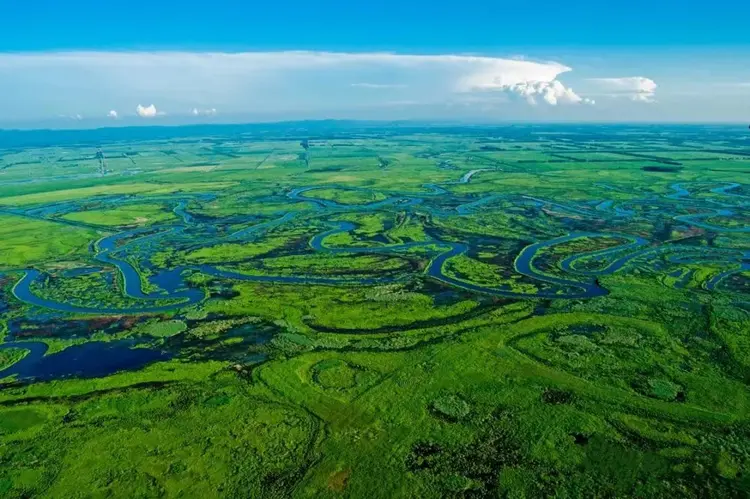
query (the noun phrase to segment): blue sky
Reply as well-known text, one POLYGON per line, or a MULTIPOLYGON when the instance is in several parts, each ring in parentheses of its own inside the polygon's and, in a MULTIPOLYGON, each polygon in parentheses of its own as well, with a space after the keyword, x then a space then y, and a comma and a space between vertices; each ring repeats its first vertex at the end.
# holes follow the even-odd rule
POLYGON ((422 119, 477 121, 744 121, 750 119, 750 7, 747 2, 724 1, 713 5, 688 1, 572 2, 438 1, 336 1, 302 2, 178 1, 0 0, 3 24, 0 34, 0 126, 78 126, 319 118, 422 119))

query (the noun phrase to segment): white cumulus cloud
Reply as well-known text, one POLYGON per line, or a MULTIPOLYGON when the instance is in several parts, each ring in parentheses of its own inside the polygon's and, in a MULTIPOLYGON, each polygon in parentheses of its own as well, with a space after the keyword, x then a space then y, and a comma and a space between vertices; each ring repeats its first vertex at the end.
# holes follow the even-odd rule
POLYGON ((621 97, 626 97, 636 102, 652 103, 655 102, 655 96, 657 85, 655 81, 649 78, 639 76, 634 77, 604 78, 595 78, 588 80, 594 83, 610 96, 621 97))
POLYGON ((523 98, 531 105, 536 105, 539 97, 544 102, 552 106, 562 103, 576 104, 581 103, 594 104, 594 101, 580 96, 557 79, 559 75, 571 71, 571 68, 558 63, 550 62, 537 62, 524 60, 491 58, 476 58, 468 60, 479 68, 470 72, 460 79, 458 83, 458 90, 463 92, 472 91, 502 91, 517 95, 523 98))
POLYGON ((143 118, 151 118, 157 116, 157 111, 156 106, 152 104, 146 107, 139 104, 136 109, 137 115, 143 118))
POLYGON ((118 118, 118 114, 116 110, 110 110, 106 116, 112 119, 116 119, 118 118))
POLYGON ((572 89, 566 87, 558 80, 550 81, 533 81, 518 83, 508 86, 507 90, 524 98, 532 105, 536 105, 539 97, 548 104, 553 106, 559 103, 565 103, 578 104, 580 103, 594 105, 595 101, 587 98, 583 98, 575 93, 572 89))

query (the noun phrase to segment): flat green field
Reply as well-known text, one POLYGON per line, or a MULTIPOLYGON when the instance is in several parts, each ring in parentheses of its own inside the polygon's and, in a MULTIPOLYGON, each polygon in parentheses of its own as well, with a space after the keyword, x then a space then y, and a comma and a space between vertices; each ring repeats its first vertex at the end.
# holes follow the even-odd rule
POLYGON ((0 497, 363 497, 689 497, 746 497, 750 496, 750 135, 743 127, 546 125, 494 127, 397 127, 304 123, 291 125, 214 127, 210 136, 192 136, 189 128, 164 129, 155 140, 134 139, 133 131, 9 132, 0 138, 0 497))
POLYGON ((94 209, 83 211, 77 211, 63 217, 65 219, 97 225, 112 226, 144 225, 171 221, 175 218, 173 213, 162 205, 154 204, 141 204, 118 208, 110 208, 94 209))

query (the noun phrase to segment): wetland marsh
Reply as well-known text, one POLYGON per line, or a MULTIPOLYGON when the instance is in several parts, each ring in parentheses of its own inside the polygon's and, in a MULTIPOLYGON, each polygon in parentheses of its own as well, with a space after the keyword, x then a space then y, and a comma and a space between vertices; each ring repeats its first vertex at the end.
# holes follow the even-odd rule
POLYGON ((322 123, 164 128, 145 130, 0 132, 0 406, 0 494, 4 497, 341 497, 745 497, 750 491, 750 188, 750 134, 741 126, 536 125, 457 127, 322 123))

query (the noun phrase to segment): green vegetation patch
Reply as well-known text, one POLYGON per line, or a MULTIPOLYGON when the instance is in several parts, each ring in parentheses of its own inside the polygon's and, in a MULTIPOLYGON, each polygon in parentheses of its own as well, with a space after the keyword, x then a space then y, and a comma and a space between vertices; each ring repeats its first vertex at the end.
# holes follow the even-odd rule
POLYGON ((357 384, 358 369, 343 361, 337 360, 327 360, 320 362, 314 366, 312 375, 315 382, 324 389, 341 391, 354 388, 357 384))
POLYGON ((432 412, 439 417, 447 420, 451 422, 459 421, 467 417, 471 412, 471 406, 468 402, 458 395, 454 394, 446 394, 435 399, 430 405, 432 412))
POLYGON ((141 327, 140 331, 144 334, 160 338, 170 337, 184 332, 187 328, 186 322, 179 320, 170 320, 168 321, 161 321, 151 322, 141 327))
POLYGON ((99 225, 110 226, 119 226, 146 225, 167 222, 175 219, 174 213, 161 205, 155 204, 141 204, 109 209, 101 209, 82 211, 69 214, 62 217, 69 220, 99 225))
POLYGON ((34 409, 26 408, 21 408, 17 409, 13 409, 0 411, 0 438, 5 435, 9 435, 27 430, 44 423, 47 419, 44 413, 34 409))
POLYGON ((26 349, 20 348, 4 348, 0 350, 0 370, 3 370, 11 366, 17 362, 23 359, 30 352, 26 349))
POLYGON ((366 204, 384 200, 388 197, 382 193, 374 191, 366 191, 342 189, 316 189, 305 192, 305 196, 311 198, 332 201, 340 204, 351 205, 366 204))

